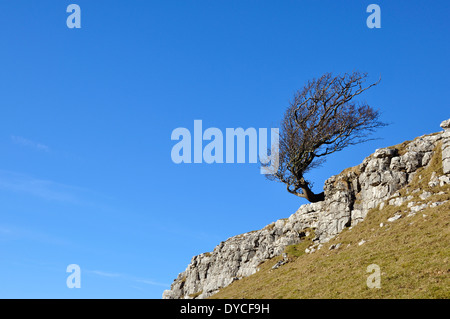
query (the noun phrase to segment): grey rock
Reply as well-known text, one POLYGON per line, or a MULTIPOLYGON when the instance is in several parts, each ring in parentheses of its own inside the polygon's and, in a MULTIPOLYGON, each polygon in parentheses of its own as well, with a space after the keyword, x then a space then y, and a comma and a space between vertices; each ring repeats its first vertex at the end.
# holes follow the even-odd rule
POLYGON ((435 187, 439 185, 439 180, 437 176, 436 172, 433 172, 430 178, 430 182, 428 183, 429 187, 435 187))
POLYGON ((396 214, 392 217, 387 219, 388 222, 393 222, 401 218, 403 216, 400 214, 396 214))
POLYGON ((414 206, 413 206, 410 208, 412 213, 416 213, 426 208, 427 206, 427 204, 422 204, 414 206))
POLYGON ((431 207, 431 208, 439 206, 445 203, 447 201, 437 201, 439 202, 435 202, 431 203, 429 207, 431 207))
POLYGON ((389 200, 389 205, 394 206, 400 206, 404 203, 413 199, 413 196, 410 195, 406 197, 400 197, 402 196, 396 197, 394 198, 389 200))
POLYGON ((339 249, 339 247, 343 244, 341 243, 337 243, 339 244, 334 244, 330 245, 329 250, 335 250, 339 249))
POLYGON ((443 163, 443 168, 444 174, 450 174, 450 159, 446 159, 443 163))
POLYGON ((441 121, 440 127, 444 129, 446 131, 450 131, 450 119, 449 119, 447 120, 446 120, 442 122, 441 121))
POLYGON ((373 156, 376 158, 381 158, 392 157, 398 154, 398 150, 394 148, 385 148, 383 149, 377 149, 374 154, 373 156))
POLYGON ((431 159, 433 154, 433 152, 428 152, 424 154, 422 158, 422 162, 421 165, 423 166, 427 166, 431 159))
POLYGON ((283 260, 278 261, 272 268, 272 270, 278 269, 281 266, 287 263, 288 261, 283 259, 283 260))
POLYGON ((420 196, 421 199, 424 200, 431 196, 433 194, 430 192, 424 191, 420 196))
POLYGON ((450 119, 445 121, 441 122, 441 126, 445 131, 446 132, 442 134, 442 160, 443 170, 444 174, 450 174, 450 119))
POLYGON ((450 177, 448 176, 440 176, 439 178, 440 186, 443 186, 447 184, 450 184, 450 177))
POLYGON ((418 152, 414 151, 410 151, 401 157, 401 161, 405 163, 406 170, 407 174, 417 170, 421 165, 421 154, 418 152))

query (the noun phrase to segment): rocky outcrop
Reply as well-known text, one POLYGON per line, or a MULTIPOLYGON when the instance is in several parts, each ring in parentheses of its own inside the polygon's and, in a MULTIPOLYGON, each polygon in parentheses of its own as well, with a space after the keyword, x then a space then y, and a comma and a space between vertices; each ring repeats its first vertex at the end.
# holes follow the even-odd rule
POLYGON ((442 152, 443 170, 444 174, 450 174, 450 118, 449 120, 443 121, 440 126, 446 131, 443 134, 443 139, 444 139, 442 147, 442 152))
MULTIPOLYGON (((258 271, 258 265, 269 259, 282 254, 286 247, 300 242, 311 233, 314 233, 314 241, 318 247, 340 233, 343 229, 363 221, 370 209, 388 204, 399 206, 410 198, 400 196, 399 190, 410 184, 419 168, 429 165, 437 146, 442 144, 442 164, 444 175, 434 171, 429 183, 443 184, 450 183, 450 177, 444 174, 450 174, 450 119, 440 125, 446 131, 419 137, 412 141, 395 146, 377 150, 359 165, 345 170, 341 173, 328 179, 324 184, 325 201, 303 205, 288 218, 279 220, 260 230, 234 236, 216 246, 213 251, 193 257, 186 270, 178 275, 172 284, 170 290, 164 291, 163 298, 206 298, 234 281, 253 274, 258 271)), ((411 207, 420 211, 420 205, 411 207)), ((421 196, 429 196, 425 191, 421 196)), ((308 252, 315 250, 311 248, 308 252)))

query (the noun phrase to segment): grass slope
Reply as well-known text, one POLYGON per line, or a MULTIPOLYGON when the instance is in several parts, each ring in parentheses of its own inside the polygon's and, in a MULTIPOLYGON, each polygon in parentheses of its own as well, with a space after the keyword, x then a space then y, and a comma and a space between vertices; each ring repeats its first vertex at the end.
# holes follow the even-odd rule
POLYGON ((347 229, 314 253, 307 254, 303 251, 309 246, 311 237, 297 245, 290 246, 286 249, 290 262, 277 269, 271 269, 282 257, 276 257, 261 264, 258 272, 253 275, 234 282, 210 298, 247 298, 251 299, 268 298, 450 298, 450 185, 431 187, 427 184, 433 171, 442 174, 440 147, 437 147, 434 157, 428 166, 419 170, 411 184, 401 191, 402 196, 414 196, 411 200, 400 206, 385 205, 381 210, 377 208, 370 211, 364 221, 353 227, 347 229), (371 273, 367 271, 367 267, 372 264, 379 265, 381 273, 381 288, 368 288, 366 282, 371 273), (410 209, 407 204, 414 201, 416 205, 446 200, 446 203, 436 207, 428 207, 412 216, 408 216, 410 209), (419 197, 424 190, 432 192, 432 196, 424 200, 419 197), (396 214, 402 214, 401 218, 390 223, 386 220, 396 214), (329 250, 330 245, 341 243, 338 249, 329 250), (359 245, 362 240, 366 242, 359 245))

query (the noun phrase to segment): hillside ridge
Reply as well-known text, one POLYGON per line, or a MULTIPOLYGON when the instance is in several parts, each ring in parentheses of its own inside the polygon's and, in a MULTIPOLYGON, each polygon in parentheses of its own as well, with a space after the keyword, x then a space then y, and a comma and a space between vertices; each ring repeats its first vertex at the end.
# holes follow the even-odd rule
POLYGON ((258 272, 262 263, 281 255, 285 256, 272 267, 277 268, 288 262, 286 250, 301 243, 308 243, 308 247, 302 247, 305 253, 312 254, 343 231, 364 221, 369 211, 382 209, 386 206, 399 207, 407 203, 409 214, 415 214, 429 207, 436 207, 447 202, 414 202, 411 194, 404 191, 407 187, 425 200, 441 188, 450 184, 450 119, 440 123, 444 131, 418 137, 412 141, 405 142, 398 145, 379 149, 364 159, 360 165, 346 169, 339 174, 331 177, 324 183, 325 201, 303 205, 288 218, 279 220, 266 226, 262 229, 234 236, 216 246, 213 251, 194 256, 185 271, 181 272, 173 282, 170 290, 164 290, 163 299, 198 298, 206 298, 214 295, 221 289, 235 282, 258 272), (422 179, 422 173, 426 179, 427 191, 416 182, 422 179), (427 167, 430 174, 425 176, 422 172, 427 167))

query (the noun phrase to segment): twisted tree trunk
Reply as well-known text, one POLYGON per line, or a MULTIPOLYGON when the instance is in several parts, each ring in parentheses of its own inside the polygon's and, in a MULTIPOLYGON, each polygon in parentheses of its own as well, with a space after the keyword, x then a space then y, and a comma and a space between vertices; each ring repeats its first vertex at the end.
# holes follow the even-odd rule
POLYGON ((307 199, 308 201, 312 203, 321 201, 325 200, 325 196, 323 192, 316 194, 312 191, 309 185, 311 184, 306 181, 303 177, 297 180, 297 184, 295 185, 294 189, 291 189, 291 185, 287 185, 287 191, 299 197, 307 199))

